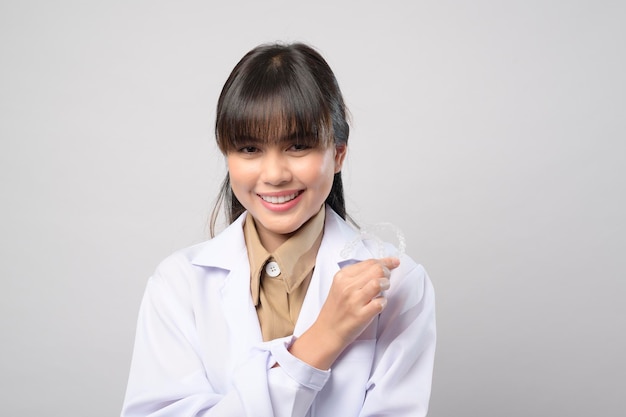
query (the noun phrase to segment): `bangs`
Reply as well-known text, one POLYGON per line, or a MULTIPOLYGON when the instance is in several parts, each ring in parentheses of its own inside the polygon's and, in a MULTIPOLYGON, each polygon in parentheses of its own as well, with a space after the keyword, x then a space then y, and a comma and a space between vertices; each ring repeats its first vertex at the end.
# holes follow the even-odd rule
POLYGON ((325 146, 333 143, 333 125, 328 101, 324 96, 316 81, 308 71, 297 71, 294 67, 299 63, 283 62, 280 56, 274 58, 269 67, 261 68, 252 64, 247 75, 235 74, 223 91, 218 106, 218 117, 216 121, 216 138, 221 151, 226 153, 242 146, 251 139, 267 144, 279 143, 287 140, 314 147, 325 146))
POLYGON ((312 109, 303 102, 285 104, 281 97, 274 97, 264 101, 259 100, 243 102, 240 111, 225 115, 224 125, 218 126, 218 142, 223 151, 227 152, 245 145, 251 139, 266 144, 272 144, 289 141, 314 147, 326 145, 332 141, 325 115, 318 109, 312 109))

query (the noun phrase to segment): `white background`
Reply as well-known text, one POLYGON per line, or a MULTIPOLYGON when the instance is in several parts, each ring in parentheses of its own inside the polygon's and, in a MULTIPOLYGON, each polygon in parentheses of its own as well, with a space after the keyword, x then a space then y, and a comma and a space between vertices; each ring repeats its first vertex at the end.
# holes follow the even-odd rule
POLYGON ((212 129, 217 96, 230 70, 244 53, 261 42, 302 40, 318 48, 334 69, 354 118, 346 172, 349 211, 361 223, 392 221, 406 232, 409 254, 426 266, 436 287, 439 338, 430 416, 623 416, 626 367, 625 317, 626 181, 626 7, 622 1, 318 1, 302 3, 294 1, 33 1, 0 2, 0 279, 0 367, 2 416, 110 416, 119 414, 127 378, 137 311, 146 281, 159 261, 173 251, 208 238, 207 220, 225 165, 215 146, 212 129))

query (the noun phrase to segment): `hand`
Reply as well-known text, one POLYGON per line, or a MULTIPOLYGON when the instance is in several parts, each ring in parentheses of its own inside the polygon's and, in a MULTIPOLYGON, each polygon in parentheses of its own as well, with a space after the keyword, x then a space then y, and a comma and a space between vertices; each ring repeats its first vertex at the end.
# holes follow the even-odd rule
POLYGON ((384 308, 387 301, 382 291, 387 290, 390 286, 390 271, 399 265, 399 260, 395 258, 383 258, 364 261, 345 267, 335 275, 328 297, 316 321, 327 330, 328 336, 333 338, 339 344, 345 347, 358 337, 361 333, 384 308))
POLYGON ((363 331, 381 311, 385 308, 387 300, 382 292, 388 289, 390 285, 390 271, 399 265, 399 260, 395 258, 369 259, 368 260, 344 267, 335 276, 326 300, 315 323, 300 338, 295 341, 290 350, 293 355, 315 367, 322 369, 328 369, 345 348, 360 335, 363 331))

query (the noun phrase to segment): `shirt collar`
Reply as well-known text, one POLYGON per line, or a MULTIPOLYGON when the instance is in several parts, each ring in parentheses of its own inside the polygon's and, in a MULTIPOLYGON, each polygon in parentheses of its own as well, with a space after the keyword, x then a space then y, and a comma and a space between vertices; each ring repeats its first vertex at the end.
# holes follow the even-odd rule
POLYGON ((247 215, 244 227, 244 235, 249 256, 251 279, 251 293, 254 304, 258 304, 261 276, 263 272, 263 268, 271 257, 278 263, 287 294, 298 287, 315 266, 316 257, 322 238, 325 216, 325 209, 323 205, 319 212, 310 219, 291 237, 272 253, 267 252, 261 243, 256 228, 254 220, 250 214, 247 215))
MULTIPOLYGON (((245 265, 245 273, 249 275, 249 266, 247 250, 243 232, 243 225, 248 213, 244 212, 234 222, 212 239, 197 245, 191 248, 190 259, 193 265, 220 269, 228 271, 242 270, 242 265, 245 265)), ((336 213, 330 207, 326 206, 323 234, 326 237, 320 245, 319 253, 325 252, 328 262, 336 263, 340 268, 350 264, 374 257, 371 245, 366 245, 359 236, 359 232, 349 225, 336 213), (352 248, 347 254, 343 254, 346 244, 350 244, 352 248)))

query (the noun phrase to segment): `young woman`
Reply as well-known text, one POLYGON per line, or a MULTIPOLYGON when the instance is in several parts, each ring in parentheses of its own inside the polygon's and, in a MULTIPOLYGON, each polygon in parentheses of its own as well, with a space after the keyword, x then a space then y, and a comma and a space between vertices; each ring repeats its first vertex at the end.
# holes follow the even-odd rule
MULTIPOLYGON (((259 46, 244 56, 227 79, 217 105, 216 140, 227 160, 228 172, 217 204, 224 204, 231 225, 211 240, 177 252, 164 261, 149 280, 140 311, 133 359, 122 416, 326 416, 424 416, 428 410, 435 344, 434 294, 425 270, 408 257, 376 256, 377 244, 358 240, 359 231, 347 224, 340 170, 346 155, 349 129, 342 95, 331 69, 317 52, 304 44, 259 46), (341 257, 342 249, 357 242, 348 259, 341 257)), ((391 245, 386 246, 389 256, 396 252, 391 245)))

